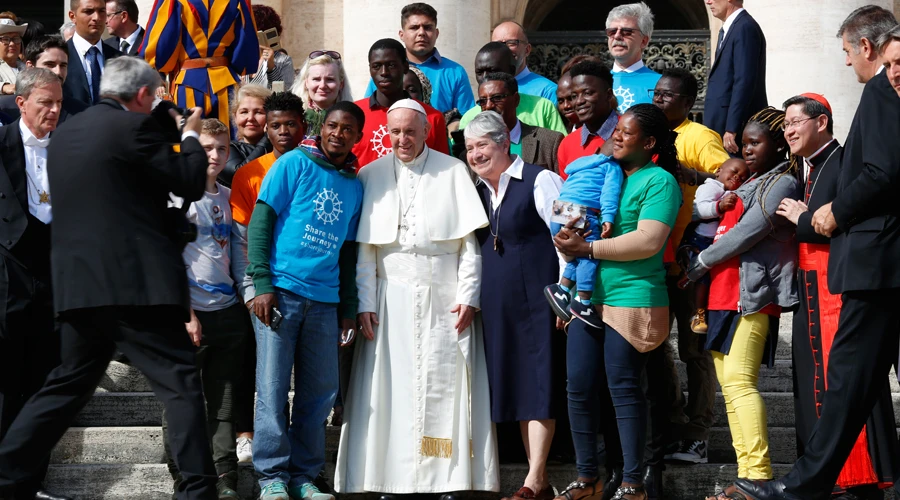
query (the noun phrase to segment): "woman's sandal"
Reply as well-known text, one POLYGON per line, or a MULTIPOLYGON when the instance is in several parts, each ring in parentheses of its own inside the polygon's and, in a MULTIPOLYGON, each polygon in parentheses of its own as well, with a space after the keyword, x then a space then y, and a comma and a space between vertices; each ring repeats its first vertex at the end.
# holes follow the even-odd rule
POLYGON ((736 487, 734 483, 728 483, 724 489, 718 492, 713 496, 709 496, 704 499, 706 500, 727 500, 731 499, 733 494, 737 491, 736 487))
POLYGON ((617 490, 615 494, 612 498, 612 500, 624 500, 624 495, 640 495, 639 500, 647 500, 647 494, 642 484, 638 486, 620 486, 617 490))
POLYGON ((586 482, 577 480, 572 482, 553 499, 555 500, 584 500, 603 494, 603 486, 599 477, 592 482, 586 482), (598 484, 600 487, 599 491, 597 490, 598 484), (591 493, 586 493, 588 489, 591 493))

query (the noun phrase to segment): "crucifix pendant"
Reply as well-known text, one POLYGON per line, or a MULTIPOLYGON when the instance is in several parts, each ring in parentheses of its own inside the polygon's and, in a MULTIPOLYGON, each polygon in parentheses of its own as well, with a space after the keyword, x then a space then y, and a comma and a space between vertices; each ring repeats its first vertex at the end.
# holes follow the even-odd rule
POLYGON ((407 230, 409 227, 406 218, 403 218, 401 221, 400 226, 399 224, 398 229, 407 230))
POLYGON ((498 237, 499 236, 494 236, 493 247, 494 251, 498 251, 499 249, 500 241, 498 237))

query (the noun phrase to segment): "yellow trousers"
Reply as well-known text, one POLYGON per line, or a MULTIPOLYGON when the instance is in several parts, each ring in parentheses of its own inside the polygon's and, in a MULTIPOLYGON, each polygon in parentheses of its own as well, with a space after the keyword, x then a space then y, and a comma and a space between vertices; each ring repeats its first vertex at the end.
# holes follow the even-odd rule
POLYGON ((721 386, 725 402, 728 421, 738 464, 738 477, 753 480, 767 480, 773 478, 769 452, 766 408, 757 386, 759 373, 769 328, 769 315, 757 313, 739 319, 728 356, 715 351, 711 352, 718 380, 721 386))

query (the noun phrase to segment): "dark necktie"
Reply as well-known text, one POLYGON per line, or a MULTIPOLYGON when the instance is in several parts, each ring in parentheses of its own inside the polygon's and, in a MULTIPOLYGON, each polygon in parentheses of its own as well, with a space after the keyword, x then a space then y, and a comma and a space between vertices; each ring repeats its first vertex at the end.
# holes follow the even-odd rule
POLYGON ((93 104, 99 103, 99 90, 101 78, 101 69, 99 60, 100 56, 100 52, 96 46, 92 46, 86 54, 86 60, 90 67, 92 103, 93 104))
POLYGON ((723 45, 725 33, 724 27, 721 27, 718 33, 716 53, 715 54, 716 60, 718 60, 720 54, 723 48, 723 45))
POLYGON ((128 54, 128 51, 130 46, 126 39, 121 41, 120 51, 124 54, 128 54))

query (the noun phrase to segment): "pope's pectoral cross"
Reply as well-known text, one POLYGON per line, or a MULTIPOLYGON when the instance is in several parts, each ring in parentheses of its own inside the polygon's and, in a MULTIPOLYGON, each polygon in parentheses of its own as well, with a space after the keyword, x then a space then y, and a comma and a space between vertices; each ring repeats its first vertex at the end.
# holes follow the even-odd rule
POLYGON ((398 229, 408 230, 409 228, 409 226, 406 218, 403 218, 398 226, 398 229))
POLYGON ((39 190, 39 204, 50 203, 50 197, 49 192, 39 190))

